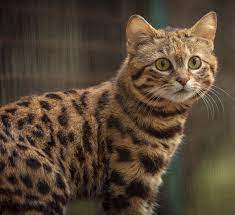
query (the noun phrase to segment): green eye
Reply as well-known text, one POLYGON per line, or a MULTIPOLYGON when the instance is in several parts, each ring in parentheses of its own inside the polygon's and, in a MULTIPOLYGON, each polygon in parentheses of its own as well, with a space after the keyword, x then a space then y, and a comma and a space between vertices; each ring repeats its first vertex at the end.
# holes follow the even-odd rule
POLYGON ((193 70, 199 69, 200 68, 202 64, 201 60, 198 56, 194 56, 190 58, 188 63, 188 67, 193 70))
POLYGON ((165 71, 169 70, 171 66, 171 62, 166 58, 160 58, 156 60, 155 64, 157 69, 161 71, 165 71))

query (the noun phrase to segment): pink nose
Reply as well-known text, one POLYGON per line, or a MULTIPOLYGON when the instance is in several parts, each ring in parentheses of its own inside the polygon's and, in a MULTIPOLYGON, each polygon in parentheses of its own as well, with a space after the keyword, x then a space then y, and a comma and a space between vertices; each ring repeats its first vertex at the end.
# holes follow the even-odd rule
POLYGON ((179 77, 175 79, 177 80, 175 81, 179 82, 182 86, 185 86, 189 80, 188 78, 179 77))

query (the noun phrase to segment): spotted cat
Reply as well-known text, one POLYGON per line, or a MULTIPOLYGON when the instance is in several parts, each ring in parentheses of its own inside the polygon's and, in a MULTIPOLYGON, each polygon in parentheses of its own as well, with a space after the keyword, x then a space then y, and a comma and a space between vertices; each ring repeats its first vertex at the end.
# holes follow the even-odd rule
POLYGON ((112 80, 87 89, 76 89, 45 94, 38 96, 25 97, 17 101, 1 107, 0 112, 0 214, 41 214, 46 215, 65 214, 65 209, 68 202, 74 199, 103 198, 103 214, 149 215, 154 213, 158 188, 161 183, 161 177, 167 168, 171 158, 180 143, 183 136, 185 122, 192 104, 206 93, 213 84, 217 69, 217 60, 214 53, 214 41, 217 23, 215 12, 210 12, 198 21, 193 27, 186 29, 155 29, 140 16, 134 15, 129 19, 126 30, 127 40, 127 56, 116 77, 112 80))

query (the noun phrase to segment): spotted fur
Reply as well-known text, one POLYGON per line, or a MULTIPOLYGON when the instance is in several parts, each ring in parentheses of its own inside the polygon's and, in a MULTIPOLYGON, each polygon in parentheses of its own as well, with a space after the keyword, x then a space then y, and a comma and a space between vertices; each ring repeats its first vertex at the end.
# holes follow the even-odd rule
POLYGON ((80 90, 74 89, 63 92, 46 93, 39 96, 26 97, 16 102, 0 107, 0 214, 42 214, 46 215, 63 214, 66 206, 71 199, 92 198, 102 198, 104 214, 113 214, 142 215, 152 214, 157 202, 157 191, 161 181, 161 177, 167 168, 171 158, 180 143, 183 136, 185 122, 192 104, 202 95, 206 93, 214 81, 217 65, 216 57, 213 52, 213 43, 215 28, 213 33, 212 27, 216 28, 216 17, 213 12, 203 17, 194 27, 187 29, 157 30, 150 26, 142 17, 136 16, 131 17, 127 26, 127 57, 116 77, 111 81, 105 82, 98 86, 80 90), (200 86, 201 94, 195 89, 190 95, 175 96, 174 85, 180 77, 192 80, 200 86), (163 56, 170 58, 174 66, 169 74, 156 71, 155 63, 156 59, 163 56), (204 63, 200 70, 194 73, 187 68, 187 62, 190 55, 199 55, 204 63))

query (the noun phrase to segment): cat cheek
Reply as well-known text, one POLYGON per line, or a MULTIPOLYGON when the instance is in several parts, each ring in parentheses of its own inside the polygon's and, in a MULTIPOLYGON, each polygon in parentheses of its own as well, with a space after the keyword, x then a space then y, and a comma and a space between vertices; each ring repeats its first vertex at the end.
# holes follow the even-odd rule
POLYGON ((195 82, 193 79, 191 79, 186 83, 185 88, 186 90, 190 91, 194 88, 195 82))

